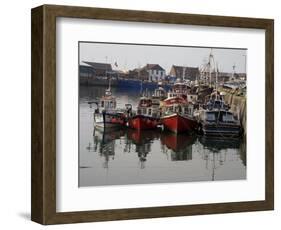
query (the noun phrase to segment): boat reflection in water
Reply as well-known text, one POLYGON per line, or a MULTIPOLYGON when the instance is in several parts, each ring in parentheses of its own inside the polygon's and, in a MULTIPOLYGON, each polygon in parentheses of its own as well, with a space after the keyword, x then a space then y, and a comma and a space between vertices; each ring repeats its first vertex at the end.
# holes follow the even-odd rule
POLYGON ((94 140, 93 148, 89 142, 89 145, 85 148, 89 151, 97 152, 104 160, 103 167, 108 169, 109 165, 109 161, 114 159, 116 148, 118 145, 123 147, 123 153, 135 153, 139 160, 139 164, 141 169, 145 168, 145 163, 147 160, 147 155, 152 152, 152 146, 156 141, 160 141, 160 151, 166 155, 168 160, 173 161, 185 161, 192 160, 192 146, 196 139, 196 137, 185 134, 176 135, 175 133, 163 131, 159 130, 161 129, 153 130, 122 129, 116 130, 107 130, 94 129, 93 138, 94 136, 93 142, 94 140))
POLYGON ((204 136, 198 137, 185 134, 177 134, 159 129, 153 130, 121 129, 117 130, 103 131, 99 129, 94 129, 92 142, 85 146, 84 156, 88 158, 83 158, 81 163, 85 162, 92 167, 80 167, 81 182, 80 186, 107 185, 134 184, 178 182, 199 181, 209 181, 242 179, 246 179, 246 159, 245 148, 246 144, 240 138, 232 139, 228 138, 224 139, 206 137, 204 136))
MULTIPOLYGON (((88 101, 93 101, 95 97, 101 98, 104 94, 104 89, 97 88, 86 88, 86 91, 80 90, 81 95, 79 111, 80 118, 79 125, 79 187, 94 186, 121 185, 165 183, 195 182, 196 181, 241 180, 246 179, 246 138, 238 139, 223 139, 218 138, 214 139, 181 133, 176 134, 162 129, 144 130, 131 129, 127 127, 119 127, 109 130, 107 128, 98 130, 93 128, 93 117, 96 107, 88 104, 88 101)), ((112 94, 118 98, 117 107, 121 107, 127 103, 131 104, 135 109, 138 104, 139 100, 139 92, 129 92, 126 95, 117 88, 112 88, 112 94)))
MULTIPOLYGON (((100 156, 104 158, 103 167, 108 169, 109 165, 109 161, 113 159, 114 161, 116 140, 118 140, 125 135, 125 131, 124 129, 114 130, 109 129, 109 130, 94 129, 93 135, 94 141, 94 146, 92 149, 93 151, 98 153, 100 156)), ((86 149, 91 150, 90 143, 86 149)))
POLYGON ((140 167, 141 169, 145 168, 145 163, 147 159, 147 155, 152 151, 151 147, 153 143, 153 141, 159 139, 160 135, 160 131, 159 129, 155 130, 145 130, 131 129, 127 129, 126 131, 127 143, 126 149, 132 149, 132 145, 134 145, 135 149, 135 153, 136 152, 139 159, 140 167))
MULTIPOLYGON (((243 152, 241 148, 243 148, 243 142, 241 142, 241 138, 217 138, 203 136, 199 138, 199 142, 202 144, 203 148, 202 153, 203 151, 203 159, 204 159, 206 163, 205 168, 211 170, 211 180, 214 181, 216 180, 216 176, 215 172, 221 167, 223 167, 225 163, 228 163, 229 159, 227 159, 227 154, 229 150, 233 150, 236 154, 237 157, 240 157, 241 161, 245 167, 246 165, 246 158, 244 154, 247 152, 243 152)), ((233 160, 232 158, 231 161, 233 160)))
POLYGON ((162 151, 165 153, 170 155, 170 160, 173 161, 179 161, 192 160, 192 146, 194 143, 197 137, 185 134, 177 134, 170 132, 163 132, 162 131, 160 140, 161 138, 162 151))

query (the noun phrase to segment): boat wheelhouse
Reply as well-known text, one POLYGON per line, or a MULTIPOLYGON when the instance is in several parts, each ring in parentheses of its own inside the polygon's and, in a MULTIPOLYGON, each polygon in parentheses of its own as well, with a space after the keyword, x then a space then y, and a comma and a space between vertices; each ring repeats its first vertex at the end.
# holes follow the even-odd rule
POLYGON ((176 83, 175 83, 170 91, 168 91, 168 98, 177 97, 183 98, 183 99, 187 100, 189 91, 190 91, 190 87, 185 83, 179 81, 181 80, 177 80, 176 83))
POLYGON ((229 110, 230 108, 230 106, 229 105, 225 103, 224 98, 224 94, 216 91, 217 92, 212 93, 209 97, 209 99, 205 105, 204 104, 204 109, 211 110, 229 110))
POLYGON ((162 101, 166 99, 167 97, 167 93, 163 87, 160 86, 154 90, 154 92, 151 97, 152 102, 152 106, 156 109, 159 110, 159 108, 161 105, 162 101))

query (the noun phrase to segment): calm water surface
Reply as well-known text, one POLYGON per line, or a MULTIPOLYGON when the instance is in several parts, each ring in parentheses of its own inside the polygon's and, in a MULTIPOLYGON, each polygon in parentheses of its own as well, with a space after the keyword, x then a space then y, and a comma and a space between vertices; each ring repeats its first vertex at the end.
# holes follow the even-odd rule
MULTIPOLYGON (((80 87, 80 118, 79 123, 80 129, 79 142, 79 187, 92 186, 115 185, 158 183, 229 180, 237 180, 246 179, 246 144, 245 140, 231 140, 227 139, 221 140, 208 139, 200 136, 176 135, 170 132, 164 132, 160 130, 142 131, 127 129, 123 129, 107 132, 102 132, 94 128, 93 121, 93 114, 95 107, 91 107, 87 102, 103 95, 105 88, 99 87, 80 87)), ((134 109, 137 104, 140 93, 133 90, 124 90, 113 87, 113 93, 117 98, 117 106, 122 107, 127 103, 131 103, 134 109)))

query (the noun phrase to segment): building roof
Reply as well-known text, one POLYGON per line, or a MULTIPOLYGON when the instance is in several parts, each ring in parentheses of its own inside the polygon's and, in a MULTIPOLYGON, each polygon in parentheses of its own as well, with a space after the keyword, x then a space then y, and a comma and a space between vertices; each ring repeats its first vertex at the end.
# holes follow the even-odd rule
POLYGON ((93 62, 84 61, 82 62, 90 66, 95 69, 105 70, 109 70, 111 71, 112 69, 111 64, 103 63, 101 63, 93 62))
POLYGON ((79 68, 82 70, 93 70, 93 68, 91 66, 87 65, 79 65, 79 68))
POLYGON ((159 70, 164 71, 164 69, 158 64, 148 64, 142 68, 145 68, 143 69, 150 70, 159 70))
POLYGON ((180 66, 178 66, 174 65, 173 64, 172 69, 173 67, 176 73, 176 75, 182 75, 183 73, 184 68, 185 70, 185 74, 195 74, 199 73, 199 68, 197 67, 180 66))

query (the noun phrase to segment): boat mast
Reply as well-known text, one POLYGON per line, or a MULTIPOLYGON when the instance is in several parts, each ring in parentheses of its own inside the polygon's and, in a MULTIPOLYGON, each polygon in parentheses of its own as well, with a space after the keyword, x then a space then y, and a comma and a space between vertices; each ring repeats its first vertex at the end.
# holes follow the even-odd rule
POLYGON ((209 60, 208 64, 209 70, 209 85, 212 86, 212 73, 211 64, 211 60, 213 57, 212 52, 212 48, 209 55, 209 60))
POLYGON ((186 67, 183 66, 182 78, 184 82, 185 80, 185 75, 186 67))
POLYGON ((141 79, 140 74, 141 69, 140 68, 140 63, 138 63, 138 78, 141 82, 140 94, 142 97, 142 92, 143 94, 142 90, 143 92, 143 79, 141 79))
POLYGON ((216 62, 215 76, 216 74, 216 87, 215 85, 216 89, 216 99, 218 99, 218 65, 216 62))
POLYGON ((111 77, 109 77, 109 85, 108 90, 111 91, 111 77))

